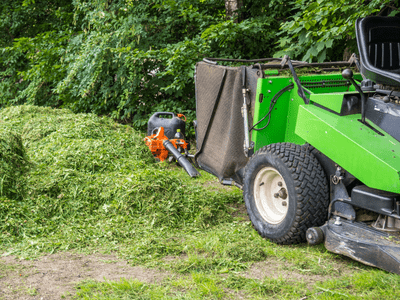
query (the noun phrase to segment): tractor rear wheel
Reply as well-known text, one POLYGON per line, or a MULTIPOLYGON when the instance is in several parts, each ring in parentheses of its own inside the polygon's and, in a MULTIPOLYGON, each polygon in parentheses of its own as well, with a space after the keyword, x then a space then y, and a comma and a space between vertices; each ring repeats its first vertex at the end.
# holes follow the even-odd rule
POLYGON ((308 228, 322 225, 326 221, 329 202, 328 185, 325 174, 319 162, 306 148, 295 144, 285 143, 267 145, 257 151, 246 165, 243 191, 246 208, 250 219, 254 227, 261 236, 279 244, 291 244, 305 241, 305 234, 308 228))

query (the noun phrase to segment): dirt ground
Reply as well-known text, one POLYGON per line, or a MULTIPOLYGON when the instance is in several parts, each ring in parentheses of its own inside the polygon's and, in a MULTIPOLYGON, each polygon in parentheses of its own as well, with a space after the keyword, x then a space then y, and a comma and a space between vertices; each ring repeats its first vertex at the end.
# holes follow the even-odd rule
MULTIPOLYGON (((246 277, 256 279, 263 279, 267 277, 276 279, 279 278, 285 279, 292 282, 297 281, 304 282, 307 286, 309 288, 317 282, 322 282, 327 280, 332 279, 332 274, 322 275, 317 275, 306 272, 296 271, 291 268, 287 268, 284 261, 268 260, 264 261, 253 264, 252 267, 243 274, 246 277)), ((347 267, 345 263, 341 263, 337 262, 335 266, 336 271, 342 275, 350 274, 355 271, 353 271, 347 267)))
POLYGON ((118 280, 122 278, 136 279, 143 282, 150 283, 160 280, 170 275, 166 272, 162 272, 155 270, 129 266, 126 261, 121 260, 112 255, 103 255, 99 254, 91 255, 83 255, 68 253, 62 253, 58 254, 50 255, 32 261, 26 260, 19 260, 14 257, 8 256, 0 259, 0 299, 26 299, 49 300, 60 299, 63 295, 65 300, 75 293, 74 285, 79 282, 86 279, 91 279, 101 281, 105 279, 110 280, 118 280))
MULTIPOLYGON (((48 255, 35 260, 20 260, 11 256, 0 258, 0 299, 34 299, 41 300, 70 299, 75 293, 75 286, 79 281, 90 279, 99 281, 110 280, 117 281, 121 278, 134 279, 148 283, 153 283, 174 275, 170 273, 136 266, 132 267, 126 261, 119 259, 113 255, 105 255, 99 254, 85 255, 66 252, 57 254, 48 255)), ((241 275, 248 278, 261 279, 266 277, 286 279, 305 282, 309 287, 316 282, 331 279, 330 275, 325 276, 308 274, 288 270, 283 261, 269 260, 257 263, 241 275)), ((338 268, 343 270, 342 265, 338 264, 338 268)))

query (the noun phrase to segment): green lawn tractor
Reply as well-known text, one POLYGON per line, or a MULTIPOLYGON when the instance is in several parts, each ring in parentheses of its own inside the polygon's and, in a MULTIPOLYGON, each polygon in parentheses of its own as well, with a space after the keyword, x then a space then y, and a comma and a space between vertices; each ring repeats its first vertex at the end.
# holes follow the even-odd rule
POLYGON ((252 66, 230 67, 217 64, 223 59, 208 58, 196 65, 196 109, 197 119, 194 123, 196 132, 197 146, 194 160, 199 167, 217 176, 222 184, 236 186, 242 189, 248 214, 253 226, 261 236, 279 244, 307 243, 314 245, 324 242, 327 249, 369 265, 400 274, 400 47, 400 17, 367 17, 356 21, 356 33, 360 59, 353 55, 349 62, 319 63, 308 63, 293 61, 288 58, 251 60, 252 66))

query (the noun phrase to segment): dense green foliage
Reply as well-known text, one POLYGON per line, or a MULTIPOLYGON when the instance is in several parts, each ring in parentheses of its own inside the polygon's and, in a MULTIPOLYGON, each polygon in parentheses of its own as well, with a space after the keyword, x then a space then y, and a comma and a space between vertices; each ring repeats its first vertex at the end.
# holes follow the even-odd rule
POLYGON ((317 60, 321 62, 326 60, 333 61, 341 61, 346 48, 350 54, 357 51, 354 26, 356 19, 375 14, 380 14, 393 16, 400 12, 398 8, 399 4, 399 0, 374 0, 370 1, 356 0, 342 0, 338 1, 324 0, 311 1, 307 0, 297 0, 294 7, 295 15, 288 21, 282 24, 282 30, 280 33, 279 48, 282 49, 275 54, 276 58, 287 54, 305 61, 310 61, 317 60))
POLYGON ((136 127, 144 126, 150 114, 156 111, 178 111, 187 115, 191 121, 194 117, 195 100, 193 75, 195 63, 205 57, 253 58, 281 56, 286 52, 296 59, 311 60, 341 60, 345 49, 354 50, 354 20, 358 17, 372 14, 395 15, 398 11, 398 0, 372 1, 361 1, 299 0, 290 2, 279 0, 245 0, 238 14, 239 22, 226 18, 224 2, 217 0, 146 0, 142 1, 124 0, 58 0, 52 1, 8 0, 0 2, 0 95, 1 105, 12 105, 25 103, 68 108, 76 112, 90 112, 110 115, 114 118, 131 120, 136 127))

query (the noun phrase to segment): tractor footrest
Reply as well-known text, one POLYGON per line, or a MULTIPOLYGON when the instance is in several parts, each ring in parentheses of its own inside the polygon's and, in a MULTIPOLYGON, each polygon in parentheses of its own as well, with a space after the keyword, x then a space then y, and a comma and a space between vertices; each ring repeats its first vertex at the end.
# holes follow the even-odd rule
POLYGON ((329 251, 347 256, 364 264, 380 268, 390 272, 400 274, 400 238, 377 230, 362 223, 356 222, 352 222, 342 219, 339 222, 331 219, 326 224, 321 227, 325 236, 325 246, 329 251))

